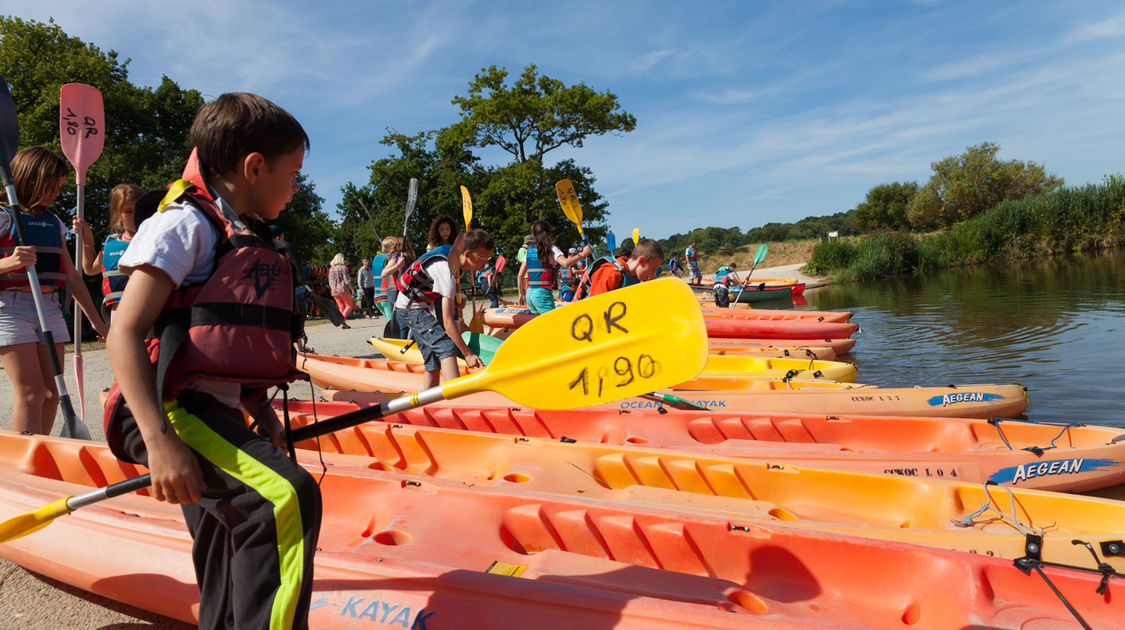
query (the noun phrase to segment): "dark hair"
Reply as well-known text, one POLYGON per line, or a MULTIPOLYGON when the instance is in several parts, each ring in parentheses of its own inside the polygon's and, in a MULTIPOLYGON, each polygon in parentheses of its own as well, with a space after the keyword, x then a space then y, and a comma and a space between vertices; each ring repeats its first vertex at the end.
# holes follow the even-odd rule
POLYGON ((539 263, 543 269, 550 269, 558 264, 550 256, 552 248, 552 227, 546 220, 539 220, 532 224, 531 234, 534 239, 536 245, 539 263))
POLYGON ((427 236, 428 244, 431 249, 435 246, 452 244, 460 232, 459 226, 453 218, 446 214, 438 214, 431 222, 427 236), (444 223, 450 224, 450 235, 448 240, 443 241, 440 236, 440 226, 444 223))
POLYGON ((260 153, 268 160, 302 147, 307 151, 310 145, 308 136, 296 119, 287 111, 261 96, 248 93, 226 93, 200 108, 191 127, 190 137, 198 152, 199 161, 205 175, 221 175, 235 170, 240 160, 252 153, 260 153))
POLYGON ((575 288, 579 285, 580 281, 578 274, 572 274, 567 278, 566 285, 567 287, 575 288))
POLYGON ((632 259, 637 259, 643 256, 647 259, 658 259, 663 261, 664 257, 664 253, 662 248, 658 242, 652 239, 646 238, 642 238, 635 246, 630 257, 632 259))
POLYGON ((494 251, 494 243, 492 238, 488 232, 479 228, 469 230, 465 235, 463 241, 465 251, 474 251, 482 247, 490 251, 494 251))

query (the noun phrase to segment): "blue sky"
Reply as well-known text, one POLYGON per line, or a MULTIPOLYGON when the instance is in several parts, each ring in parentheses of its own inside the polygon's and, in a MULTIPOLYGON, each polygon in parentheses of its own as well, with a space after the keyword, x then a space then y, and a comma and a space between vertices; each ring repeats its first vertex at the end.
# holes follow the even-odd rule
POLYGON ((407 133, 447 126, 458 118, 451 101, 482 67, 495 64, 517 74, 529 62, 553 78, 612 91, 638 120, 636 132, 591 138, 582 149, 548 154, 556 159, 570 157, 594 170, 598 190, 610 203, 610 226, 620 235, 639 225, 643 234, 659 238, 707 225, 748 228, 851 209, 878 183, 929 179, 931 163, 987 140, 1001 145, 1000 158, 1039 162, 1072 185, 1100 182, 1105 175, 1125 171, 1125 4, 1111 1, 1017 2, 986 1, 848 2, 690 2, 330 1, 201 0, 196 2, 7 0, 4 12, 26 18, 55 20, 66 32, 131 59, 130 80, 140 85, 157 85, 162 74, 209 97, 236 90, 258 92, 292 111, 307 128, 314 144, 304 166, 331 211, 345 182, 367 182, 367 164, 388 154, 378 142, 388 128, 407 133))

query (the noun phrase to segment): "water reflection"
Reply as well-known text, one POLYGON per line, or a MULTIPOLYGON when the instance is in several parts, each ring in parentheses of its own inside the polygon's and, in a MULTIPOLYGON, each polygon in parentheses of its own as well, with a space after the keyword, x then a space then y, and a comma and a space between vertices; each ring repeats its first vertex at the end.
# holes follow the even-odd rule
POLYGON ((833 286, 808 292, 808 308, 819 310, 852 310, 862 329, 853 357, 859 367, 860 382, 889 386, 960 384, 978 382, 1019 382, 1029 387, 1032 399, 1028 417, 1125 426, 1125 272, 1125 251, 1033 262, 1013 266, 984 266, 936 273, 923 278, 896 278, 875 283, 833 286))

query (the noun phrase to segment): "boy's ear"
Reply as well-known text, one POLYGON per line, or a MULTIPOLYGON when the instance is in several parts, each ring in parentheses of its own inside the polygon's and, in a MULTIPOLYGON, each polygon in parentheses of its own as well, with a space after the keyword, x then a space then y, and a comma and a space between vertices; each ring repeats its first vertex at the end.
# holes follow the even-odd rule
POLYGON ((242 177, 250 183, 254 183, 257 179, 266 169, 267 165, 264 155, 258 152, 252 152, 243 157, 240 163, 242 177))

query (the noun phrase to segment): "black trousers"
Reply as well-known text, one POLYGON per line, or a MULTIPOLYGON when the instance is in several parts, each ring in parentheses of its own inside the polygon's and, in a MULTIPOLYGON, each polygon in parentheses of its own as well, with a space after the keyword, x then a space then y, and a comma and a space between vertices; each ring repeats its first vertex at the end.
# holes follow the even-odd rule
MULTIPOLYGON (((282 451, 249 429, 241 415, 208 395, 187 391, 167 410, 174 429, 199 457, 205 484, 203 500, 181 507, 193 541, 193 560, 201 597, 199 627, 205 629, 251 629, 306 628, 313 583, 313 562, 321 519, 321 495, 315 480, 282 451)), ((120 426, 123 451, 137 463, 147 465, 147 452, 132 416, 127 413, 120 426)))

